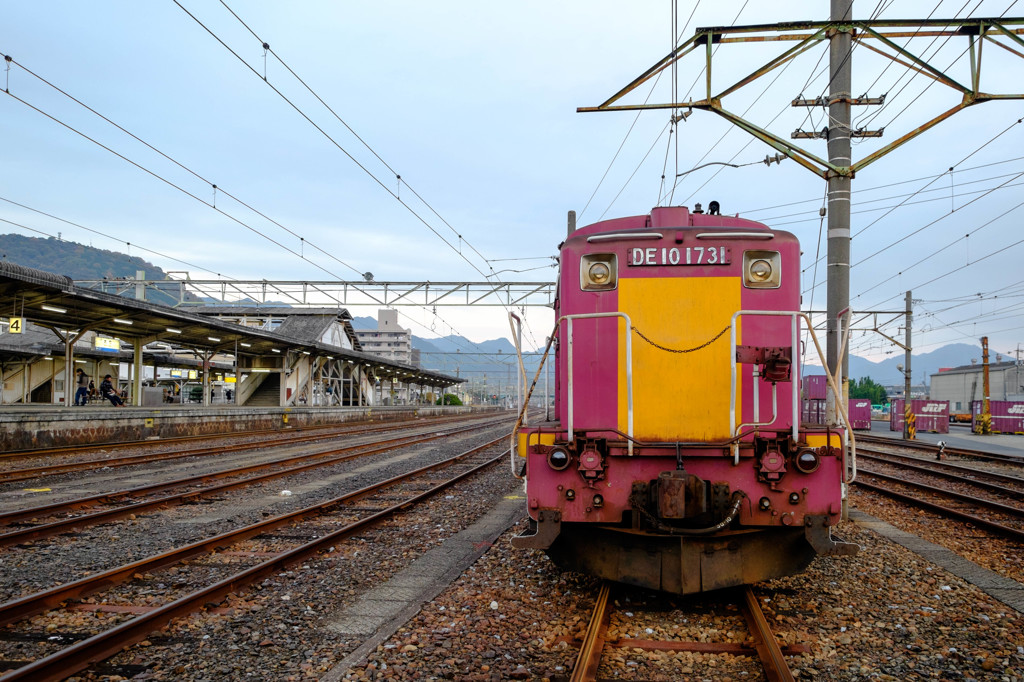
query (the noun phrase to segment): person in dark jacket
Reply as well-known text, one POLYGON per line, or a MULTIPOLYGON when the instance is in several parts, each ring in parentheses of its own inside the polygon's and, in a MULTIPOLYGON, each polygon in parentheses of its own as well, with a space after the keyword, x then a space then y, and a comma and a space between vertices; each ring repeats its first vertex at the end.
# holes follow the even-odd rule
POLYGON ((123 406, 124 402, 115 390, 111 380, 112 376, 108 374, 104 378, 100 385, 99 390, 101 395, 109 400, 113 406, 123 406))
POLYGON ((84 406, 87 402, 89 378, 81 368, 76 368, 77 386, 74 403, 77 406, 84 406))

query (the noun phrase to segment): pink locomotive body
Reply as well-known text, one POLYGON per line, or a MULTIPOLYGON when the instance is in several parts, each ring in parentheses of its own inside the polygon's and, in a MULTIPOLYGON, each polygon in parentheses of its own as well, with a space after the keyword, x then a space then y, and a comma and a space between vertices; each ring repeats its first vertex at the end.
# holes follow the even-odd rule
POLYGON ((832 541, 829 531, 842 517, 846 463, 842 430, 800 426, 799 366, 800 302, 799 244, 794 236, 745 219, 719 216, 714 202, 710 213, 690 212, 684 207, 656 208, 648 215, 606 221, 575 230, 561 246, 557 315, 555 412, 553 421, 521 427, 516 437, 516 458, 526 478, 526 497, 534 532, 515 538, 516 546, 544 549, 562 567, 673 593, 692 593, 753 582, 802 570, 815 555, 856 552, 856 546, 832 541))

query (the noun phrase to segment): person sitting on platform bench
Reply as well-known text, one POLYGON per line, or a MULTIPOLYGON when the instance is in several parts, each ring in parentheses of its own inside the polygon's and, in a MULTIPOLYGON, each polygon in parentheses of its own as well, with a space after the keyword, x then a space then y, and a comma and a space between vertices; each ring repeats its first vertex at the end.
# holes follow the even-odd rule
POLYGON ((100 391, 101 395, 109 400, 113 406, 123 406, 124 402, 114 389, 111 379, 111 375, 107 374, 104 378, 100 385, 100 391))

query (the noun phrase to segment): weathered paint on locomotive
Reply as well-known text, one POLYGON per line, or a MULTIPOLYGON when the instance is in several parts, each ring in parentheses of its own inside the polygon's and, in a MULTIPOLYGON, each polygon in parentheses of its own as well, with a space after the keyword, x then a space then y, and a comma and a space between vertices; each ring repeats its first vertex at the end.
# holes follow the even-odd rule
POLYGON ((843 466, 841 434, 835 432, 803 433, 799 446, 821 452, 814 471, 800 472, 781 455, 753 451, 754 428, 744 429, 745 448, 738 464, 730 454, 730 394, 735 393, 736 424, 753 422, 757 402, 762 423, 756 430, 761 436, 786 439, 800 415, 791 407, 800 371, 792 317, 744 316, 736 322, 736 344, 790 349, 789 377, 776 382, 773 420, 773 384, 753 372, 758 363, 744 362, 733 386, 730 327, 736 311, 797 311, 799 307, 799 246, 794 236, 747 220, 689 213, 685 208, 661 208, 650 215, 603 222, 576 230, 562 246, 557 315, 624 314, 629 318, 575 319, 561 322, 558 330, 555 421, 526 429, 519 434, 519 454, 527 458, 527 498, 531 518, 551 527, 571 528, 559 535, 516 544, 546 548, 564 566, 659 589, 689 593, 801 571, 814 555, 801 529, 807 524, 829 528, 841 519, 843 466), (698 538, 646 531, 623 524, 636 496, 636 486, 678 469, 677 459, 688 475, 740 495, 735 527, 698 538), (777 252, 781 275, 777 288, 744 287, 744 252, 777 252), (584 258, 615 259, 615 286, 601 290, 583 290, 584 258), (583 437, 603 444, 574 453, 571 463, 560 471, 548 463, 552 443, 581 444, 583 437), (763 555, 773 543, 750 535, 757 528, 774 528, 780 549, 776 556, 763 555), (627 447, 629 370, 633 378, 632 451, 627 447), (719 564, 731 561, 745 566, 725 571, 719 564), (627 357, 627 337, 631 340, 632 363, 627 357))

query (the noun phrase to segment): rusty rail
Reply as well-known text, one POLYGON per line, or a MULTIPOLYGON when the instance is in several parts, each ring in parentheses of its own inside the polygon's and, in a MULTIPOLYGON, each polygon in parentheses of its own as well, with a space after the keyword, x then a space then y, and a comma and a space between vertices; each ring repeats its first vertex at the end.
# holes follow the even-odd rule
MULTIPOLYGON (((136 465, 158 461, 223 454, 281 445, 289 445, 328 439, 344 435, 357 435, 391 431, 407 427, 407 422, 400 425, 375 426, 356 430, 346 429, 339 429, 325 433, 280 434, 275 438, 230 445, 196 448, 191 450, 155 453, 53 464, 29 468, 0 471, 0 484, 26 480, 31 480, 45 476, 93 469, 136 465)), ((244 437, 248 434, 238 433, 233 435, 244 437)))
POLYGON ((316 460, 262 474, 199 489, 192 487, 182 492, 143 502, 136 502, 117 507, 16 530, 0 534, 0 548, 110 521, 154 509, 170 507, 218 493, 350 460, 382 453, 397 448, 430 441, 448 435, 484 428, 492 424, 483 424, 431 433, 379 441, 374 444, 363 444, 292 457, 285 459, 207 474, 64 502, 12 512, 0 515, 0 523, 82 508, 106 503, 122 497, 128 497, 173 487, 191 486, 196 483, 210 481, 290 463, 316 460))
MULTIPOLYGON (((101 633, 5 674, 2 678, 5 682, 28 680, 35 682, 57 681, 107 658, 144 639, 152 632, 176 618, 192 613, 259 579, 272 575, 320 551, 446 489, 455 483, 503 460, 507 454, 502 453, 447 480, 319 538, 282 553, 275 557, 101 633)), ((403 482, 413 476, 440 468, 465 458, 505 440, 506 435, 441 462, 434 463, 311 507, 278 516, 268 520, 56 588, 0 605, 0 623, 6 624, 23 619, 65 601, 128 581, 134 574, 171 565, 201 552, 222 550, 232 543, 258 535, 306 516, 319 514, 333 507, 362 498, 381 488, 403 482)))
MULTIPOLYGON (((863 489, 876 492, 911 505, 931 511, 945 517, 964 521, 984 530, 1024 543, 1024 531, 998 523, 957 510, 902 493, 886 487, 858 481, 855 485, 863 489)), ((905 483, 909 486, 916 485, 911 483, 905 483)), ((972 502, 978 502, 975 498, 972 502)))
POLYGON ((735 590, 723 591, 722 595, 730 595, 739 606, 749 627, 754 643, 754 647, 738 642, 708 642, 658 641, 623 638, 608 641, 607 634, 610 617, 609 604, 614 586, 608 581, 603 581, 599 590, 587 629, 572 671, 570 682, 592 682, 597 679, 597 674, 603 652, 607 648, 635 648, 651 651, 655 650, 672 651, 698 651, 704 653, 726 653, 736 655, 757 655, 762 662, 768 682, 793 682, 794 679, 784 656, 805 653, 810 649, 805 645, 797 645, 780 648, 757 601, 748 585, 742 589, 742 597, 735 590))

